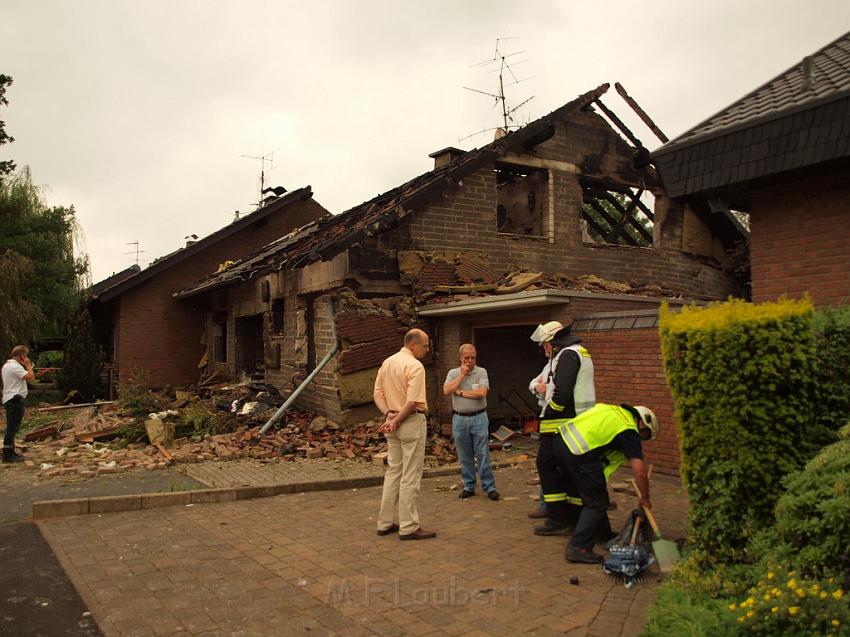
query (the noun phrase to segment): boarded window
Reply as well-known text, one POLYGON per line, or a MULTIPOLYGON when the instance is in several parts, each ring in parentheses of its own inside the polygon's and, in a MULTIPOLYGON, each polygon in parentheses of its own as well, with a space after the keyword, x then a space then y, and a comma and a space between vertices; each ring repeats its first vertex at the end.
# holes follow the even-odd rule
POLYGON ((588 234, 587 240, 592 242, 619 245, 649 247, 653 246, 654 197, 651 193, 640 188, 582 180, 581 184, 583 193, 582 218, 588 234))
POLYGON ((497 190, 497 232, 543 237, 545 230, 545 213, 548 209, 549 191, 549 172, 545 169, 497 162, 495 166, 497 190))
POLYGON ((227 363, 227 316, 217 315, 213 317, 212 333, 213 343, 213 361, 220 363, 227 363))
POLYGON ((282 335, 284 332, 284 314, 285 306, 284 299, 274 299, 272 302, 272 334, 277 335, 282 335))

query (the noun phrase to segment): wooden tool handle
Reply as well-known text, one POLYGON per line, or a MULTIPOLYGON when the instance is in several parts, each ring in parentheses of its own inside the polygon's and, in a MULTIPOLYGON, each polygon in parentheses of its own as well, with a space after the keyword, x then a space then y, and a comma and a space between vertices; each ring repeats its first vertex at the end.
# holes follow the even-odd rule
POLYGON ((642 519, 640 516, 636 516, 634 524, 633 529, 630 540, 630 545, 634 545, 636 541, 642 519))
MULTIPOLYGON (((642 505, 641 507, 645 514, 656 536, 662 536, 660 531, 656 520, 652 513, 650 508, 642 505)), ((629 481, 632 486, 635 490, 639 498, 643 498, 642 494, 634 479, 630 479, 629 481)))

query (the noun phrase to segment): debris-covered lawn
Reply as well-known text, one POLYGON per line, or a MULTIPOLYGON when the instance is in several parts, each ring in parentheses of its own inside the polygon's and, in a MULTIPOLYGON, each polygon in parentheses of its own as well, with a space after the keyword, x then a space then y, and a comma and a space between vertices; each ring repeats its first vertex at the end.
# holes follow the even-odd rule
MULTIPOLYGON (((268 433, 261 436, 259 430, 285 400, 271 385, 252 383, 200 386, 169 394, 148 392, 119 401, 76 407, 28 408, 23 437, 27 466, 35 468, 39 477, 65 476, 87 478, 134 469, 158 470, 175 463, 191 463, 249 458, 265 462, 280 462, 320 458, 383 464, 387 449, 383 434, 378 432, 379 421, 374 420, 346 429, 326 418, 310 412, 290 409, 268 433), (170 434, 164 442, 152 444, 145 424, 152 416, 166 426, 170 434)), ((454 443, 436 431, 429 434, 426 452, 426 466, 434 466, 456 462, 454 443)))

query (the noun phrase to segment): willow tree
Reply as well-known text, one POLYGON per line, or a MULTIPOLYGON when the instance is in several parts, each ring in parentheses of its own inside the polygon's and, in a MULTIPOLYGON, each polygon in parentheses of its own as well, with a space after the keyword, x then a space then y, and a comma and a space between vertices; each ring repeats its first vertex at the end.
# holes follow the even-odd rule
POLYGON ((81 289, 85 284, 88 271, 87 257, 76 258, 74 254, 74 240, 78 231, 73 207, 47 206, 38 187, 33 184, 29 169, 25 167, 14 177, 0 177, 0 251, 0 275, 4 280, 0 287, 0 312, 12 313, 0 322, 0 354, 7 350, 10 344, 27 342, 33 339, 59 337, 64 334, 69 320, 77 308, 81 289))

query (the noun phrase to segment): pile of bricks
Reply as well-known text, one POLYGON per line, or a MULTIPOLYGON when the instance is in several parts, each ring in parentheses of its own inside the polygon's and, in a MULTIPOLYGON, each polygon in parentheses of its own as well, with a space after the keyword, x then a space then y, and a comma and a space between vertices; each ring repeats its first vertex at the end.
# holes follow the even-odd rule
MULTIPOLYGON (((178 438, 168 445, 128 442, 121 438, 122 429, 133 422, 133 418, 124 414, 118 405, 81 407, 70 420, 65 416, 43 428, 41 434, 31 439, 26 454, 28 465, 37 468, 37 476, 46 478, 61 476, 87 478, 135 469, 157 470, 175 464, 252 459, 263 462, 289 461, 321 458, 345 460, 355 459, 383 465, 387 454, 387 446, 384 436, 377 430, 380 422, 374 420, 363 423, 352 429, 343 429, 334 422, 310 412, 293 410, 287 412, 277 427, 261 436, 260 431, 264 419, 258 419, 255 414, 231 414, 235 430, 224 433, 204 435, 201 439, 178 438)), ((437 432, 428 435, 425 461, 431 466, 456 462, 454 443, 437 432)), ((224 392, 207 394, 207 408, 214 413, 224 394, 231 401, 232 396, 224 392)), ((194 409, 198 408, 197 400, 192 403, 194 409)))

